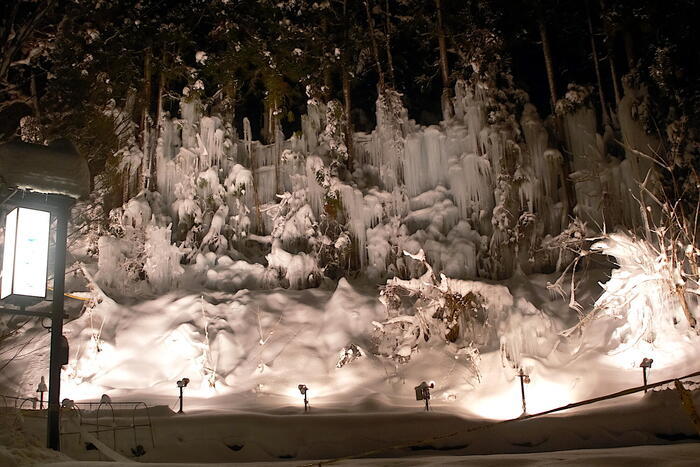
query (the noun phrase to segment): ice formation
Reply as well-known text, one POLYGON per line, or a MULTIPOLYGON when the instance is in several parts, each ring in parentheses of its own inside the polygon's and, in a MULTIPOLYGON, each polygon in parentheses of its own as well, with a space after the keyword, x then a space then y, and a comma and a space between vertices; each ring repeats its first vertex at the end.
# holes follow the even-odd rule
MULTIPOLYGON (((540 253, 542 245, 568 228, 571 203, 576 202, 574 212, 594 229, 638 225, 646 188, 653 192, 655 177, 643 152, 654 150, 656 142, 645 134, 632 114, 632 106, 644 90, 626 89, 619 116, 626 147, 624 161, 607 156, 604 138, 596 133, 596 120, 585 88, 573 86, 558 105, 566 136, 566 157, 550 144, 548 133, 533 105, 525 103, 520 121, 500 119, 493 111, 493 91, 461 81, 455 86, 454 116, 438 125, 423 127, 408 119, 400 94, 388 89, 377 100, 377 128, 369 134, 353 134, 354 175, 337 171, 346 155, 341 106, 336 102, 324 103, 315 98, 308 100, 308 114, 302 117, 302 134, 286 139, 278 132, 271 145, 253 140, 249 119, 243 118, 242 139, 221 115, 210 115, 194 93, 182 99, 179 117, 163 117, 156 166, 161 205, 150 207, 161 214, 155 222, 160 229, 173 222, 173 242, 185 250, 183 262, 192 262, 198 249, 243 260, 251 239, 271 250, 266 251, 284 278, 286 271, 279 259, 301 254, 317 255, 322 249, 312 241, 300 249, 296 237, 317 238, 310 225, 339 221, 352 240, 353 265, 373 280, 417 273, 399 252, 424 250, 431 267, 454 278, 507 278, 517 271, 536 272, 564 266, 557 255, 540 253), (280 236, 272 235, 281 220, 266 214, 279 211, 285 192, 309 208, 295 207, 295 215, 285 215, 280 236), (569 197, 567 176, 574 182, 575 198, 569 197)), ((123 210, 132 226, 147 226, 152 218, 130 201, 123 210)), ((305 274, 313 275, 311 266, 300 260, 305 274)), ((294 276, 295 285, 312 283, 294 276)), ((337 239, 329 237, 320 243, 330 245, 337 239)))

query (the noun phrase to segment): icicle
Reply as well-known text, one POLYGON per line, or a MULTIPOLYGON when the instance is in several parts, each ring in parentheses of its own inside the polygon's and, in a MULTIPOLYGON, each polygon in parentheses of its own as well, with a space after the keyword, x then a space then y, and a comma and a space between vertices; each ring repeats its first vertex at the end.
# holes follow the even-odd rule
POLYGON ((197 147, 197 134, 198 136, 197 125, 200 123, 202 106, 198 98, 184 98, 180 103, 180 108, 182 123, 182 143, 184 147, 191 148, 197 147))
POLYGON ((367 262, 367 255, 366 244, 367 240, 365 216, 364 213, 364 199, 362 192, 348 185, 341 185, 339 190, 342 204, 348 217, 348 227, 356 242, 360 261, 360 268, 363 270, 367 262))
POLYGON ((468 220, 475 214, 478 221, 482 211, 489 212, 493 209, 495 203, 493 195, 491 166, 488 159, 472 154, 468 154, 457 160, 453 160, 450 169, 450 189, 463 219, 468 220))
POLYGON ((255 176, 257 180, 257 190, 259 202, 263 204, 268 203, 276 202, 276 179, 274 166, 266 166, 260 167, 256 170, 255 176))
POLYGON ((598 149, 595 112, 591 107, 579 107, 572 113, 565 113, 564 118, 565 130, 568 147, 572 154, 572 162, 574 173, 570 175, 575 184, 578 214, 585 220, 592 221, 594 225, 602 227, 603 220, 601 215, 602 193, 599 175, 602 168, 602 155, 598 149))
POLYGON ((200 136, 207 155, 206 159, 201 169, 205 169, 214 166, 221 166, 224 155, 224 134, 222 122, 218 117, 202 117, 200 125, 200 136))
POLYGON ((243 139, 245 146, 247 152, 250 157, 252 149, 252 142, 252 133, 250 121, 247 117, 243 117, 243 130, 244 134, 243 139))
POLYGON ((447 179, 448 165, 448 159, 444 143, 445 136, 435 127, 430 127, 418 132, 407 136, 404 146, 405 158, 403 163, 405 187, 408 195, 412 197, 445 183, 447 179))
POLYGON ((152 287, 155 291, 160 292, 177 288, 180 276, 185 272, 180 264, 180 260, 182 253, 178 247, 171 244, 171 224, 166 227, 158 227, 150 223, 146 229, 146 239, 144 247, 146 259, 143 269, 152 287))
POLYGON ((318 218, 321 215, 324 203, 324 190, 318 182, 317 175, 319 171, 323 170, 324 166, 323 162, 319 156, 309 156, 306 161, 305 168, 307 187, 307 201, 312 208, 314 213, 318 218))
POLYGON ((161 120, 161 130, 156 153, 157 160, 156 165, 156 178, 158 189, 168 207, 175 200, 174 187, 178 180, 177 176, 175 160, 181 146, 179 134, 175 119, 165 118, 161 120))
POLYGON ((422 139, 421 134, 415 134, 407 137, 405 144, 404 179, 406 188, 409 196, 415 196, 429 189, 429 183, 425 176, 427 168, 423 156, 422 139))
POLYGON ((463 121, 466 114, 466 105, 467 85, 465 81, 460 79, 455 84, 455 93, 454 104, 455 118, 459 120, 463 121))
POLYGON ((432 126, 425 129, 423 133, 423 158, 427 164, 427 169, 426 173, 430 190, 440 185, 445 185, 448 179, 449 163, 449 157, 445 145, 445 136, 438 127, 432 126))

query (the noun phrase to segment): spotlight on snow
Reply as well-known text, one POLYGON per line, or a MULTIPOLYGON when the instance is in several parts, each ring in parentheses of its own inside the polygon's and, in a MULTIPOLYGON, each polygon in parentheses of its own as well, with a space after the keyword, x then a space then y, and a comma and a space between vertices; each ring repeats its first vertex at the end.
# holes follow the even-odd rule
POLYGON ((309 407, 309 403, 307 395, 308 389, 308 387, 304 384, 300 384, 299 383, 298 388, 300 392, 304 397, 304 408, 305 412, 308 412, 309 407))
POLYGON ((44 397, 44 393, 48 391, 44 376, 42 376, 39 384, 38 385, 36 392, 40 393, 40 402, 39 409, 42 410, 43 408, 44 397))
POLYGON ((643 372, 643 383, 645 388, 644 391, 646 394, 647 390, 647 369, 650 369, 652 365, 653 361, 653 359, 649 358, 644 358, 640 364, 640 368, 642 368, 643 372))
POLYGON ((179 389, 179 409, 178 413, 183 413, 183 388, 187 386, 190 381, 189 378, 184 378, 182 379, 177 381, 177 386, 179 389))
POLYGON ((419 385, 415 387, 416 399, 417 401, 424 400, 425 402, 425 406, 426 412, 430 410, 429 402, 431 397, 430 390, 435 387, 435 384, 432 380, 429 384, 424 381, 419 384, 419 385))
POLYGON ((75 408, 75 402, 72 400, 68 398, 64 398, 61 402, 61 408, 67 409, 71 409, 75 408))
POLYGON ((522 405, 522 416, 527 415, 527 410, 525 392, 525 384, 530 384, 530 379, 529 375, 525 374, 525 373, 521 367, 517 376, 520 380, 521 395, 522 405))

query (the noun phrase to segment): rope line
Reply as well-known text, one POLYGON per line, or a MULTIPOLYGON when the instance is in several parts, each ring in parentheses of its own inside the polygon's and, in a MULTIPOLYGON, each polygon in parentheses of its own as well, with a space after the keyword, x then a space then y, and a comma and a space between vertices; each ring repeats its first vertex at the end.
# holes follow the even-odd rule
MULTIPOLYGON (((67 293, 62 294, 66 297, 71 298, 76 300, 85 301, 87 302, 91 300, 90 298, 81 297, 79 296, 68 293, 67 293)), ((47 287, 47 289, 53 291, 54 289, 50 287, 47 287)))

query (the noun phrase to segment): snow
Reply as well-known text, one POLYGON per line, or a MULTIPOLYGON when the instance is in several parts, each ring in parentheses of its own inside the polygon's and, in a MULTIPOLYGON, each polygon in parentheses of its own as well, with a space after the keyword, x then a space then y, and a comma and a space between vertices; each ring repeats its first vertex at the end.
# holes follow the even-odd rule
MULTIPOLYGON (((382 322, 388 314, 370 283, 345 280, 297 291, 275 288, 263 282, 267 268, 211 253, 198 254, 194 268, 186 268, 178 290, 128 304, 104 301, 64 327, 71 344, 70 363, 63 372, 62 397, 92 401, 107 393, 113 401, 146 401, 152 408, 156 447, 139 436, 147 454, 137 460, 152 462, 268 462, 293 455, 295 462, 356 454, 397 444, 415 446, 379 453, 391 457, 418 456, 389 462, 439 462, 439 458, 420 457, 449 451, 450 455, 499 453, 497 457, 468 458, 464 462, 492 461, 498 464, 510 452, 514 461, 547 462, 552 454, 525 454, 574 448, 599 448, 666 443, 673 439, 692 441, 694 431, 673 390, 658 390, 554 416, 514 423, 471 433, 465 431, 486 421, 517 417, 521 413, 520 388, 515 368, 524 368, 532 382, 526 386, 527 408, 532 413, 641 384, 638 360, 621 359, 610 336, 616 330, 609 319, 596 320, 579 335, 564 338, 556 332, 575 322, 575 315, 566 311, 566 299, 549 295, 544 284, 554 280, 551 276, 532 276, 495 284, 442 277, 438 286, 464 295, 475 291, 485 298, 492 324, 478 353, 478 377, 473 377, 470 354, 455 352, 438 339, 422 343, 406 363, 396 363, 374 354, 373 322, 382 322), (431 412, 426 413, 414 399, 413 386, 424 380, 435 380, 431 412), (185 416, 175 416, 166 406, 172 406, 178 393, 174 382, 185 376, 192 381, 185 391, 185 416), (311 412, 305 416, 297 384, 310 387, 311 412), (338 368, 339 355, 355 345, 363 354, 338 368), (196 280, 205 277, 207 290, 196 280)), ((27 352, 2 371, 0 385, 19 395, 32 395, 37 381, 46 372, 45 361, 26 366, 34 351, 45 348, 48 337, 38 324, 27 352)), ((695 339, 679 340, 670 361, 660 340, 655 347, 641 347, 634 356, 655 358, 651 382, 696 370, 693 365, 700 356, 695 339)), ((289 284, 307 279, 303 261, 298 265, 273 244, 272 267, 286 267, 289 284)), ((74 459, 97 460, 96 454, 70 435, 64 439, 65 453, 74 459)), ((660 447, 642 446, 630 449, 625 461, 638 453, 658 452, 670 459, 691 445, 674 445, 674 455, 660 447)), ((601 299, 593 275, 576 296, 585 304, 601 299)), ((117 452, 131 459, 134 441, 130 430, 118 434, 117 452)), ((631 254, 617 248, 623 268, 614 271, 610 287, 636 263, 631 254)), ((40 433, 40 419, 24 417, 29 433, 40 433)), ((585 463, 592 453, 562 453, 585 463)), ((418 289, 429 290, 426 280, 412 279, 418 289)), ((40 455, 21 447, 22 456, 40 455)), ((593 272, 603 281, 606 271, 593 272)), ((108 435, 101 440, 111 446, 108 435)))
POLYGON ((66 140, 56 140, 47 146, 16 141, 7 142, 0 145, 0 173, 5 184, 11 187, 43 193, 64 195, 76 199, 88 197, 90 189, 90 175, 86 160, 79 155, 75 147, 66 140))

